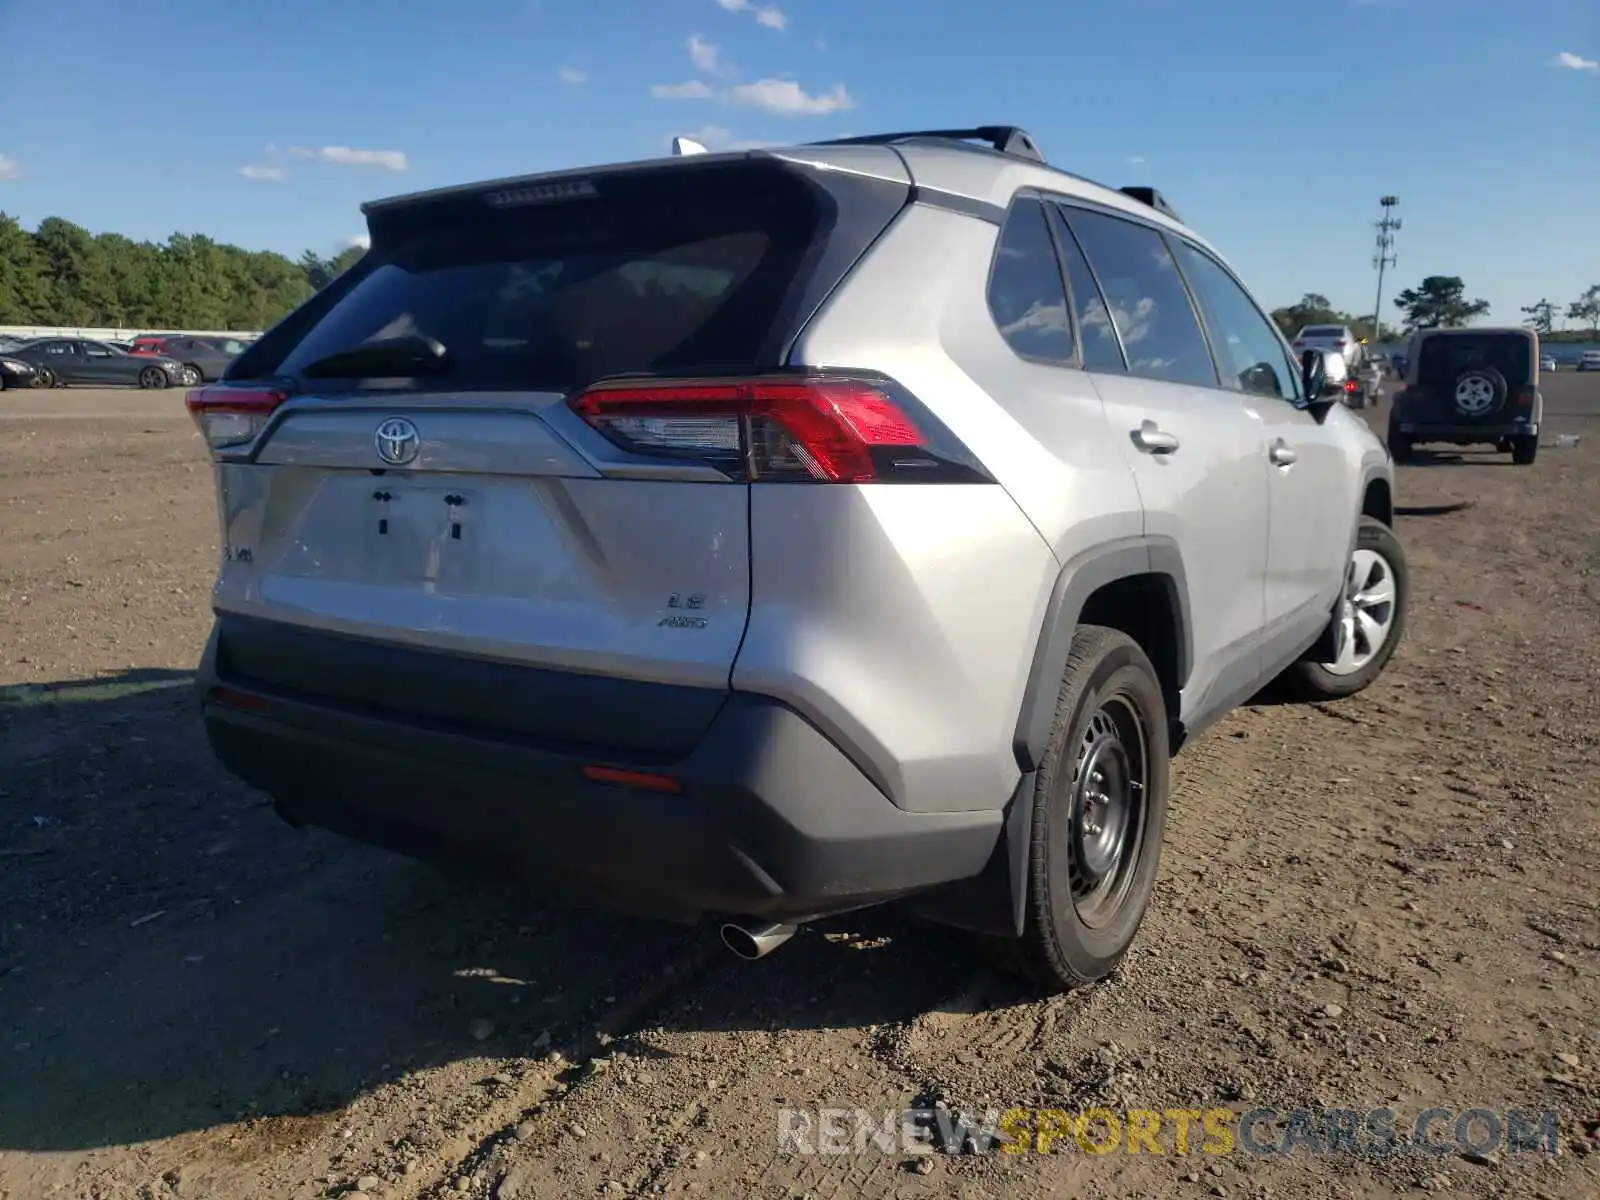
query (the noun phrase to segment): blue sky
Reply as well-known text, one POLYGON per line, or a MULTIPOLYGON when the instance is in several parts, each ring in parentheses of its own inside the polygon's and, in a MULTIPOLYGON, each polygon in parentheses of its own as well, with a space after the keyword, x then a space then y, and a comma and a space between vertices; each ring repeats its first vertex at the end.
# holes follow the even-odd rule
POLYGON ((362 232, 361 200, 474 179, 659 155, 677 132, 723 145, 802 140, 891 129, 996 123, 1024 125, 1058 165, 1111 184, 1153 183, 1225 254, 1269 306, 1315 289, 1351 311, 1370 311, 1376 279, 1370 262, 1378 196, 1397 193, 1403 222, 1386 296, 1430 273, 1457 274, 1506 321, 1542 295, 1563 304, 1600 276, 1600 7, 1592 0, 1323 0, 1300 7, 1258 0, 1079 0, 1069 3, 945 0, 149 0, 0 0, 0 207, 31 227, 48 214, 142 239, 195 231, 252 248, 334 251, 362 232))

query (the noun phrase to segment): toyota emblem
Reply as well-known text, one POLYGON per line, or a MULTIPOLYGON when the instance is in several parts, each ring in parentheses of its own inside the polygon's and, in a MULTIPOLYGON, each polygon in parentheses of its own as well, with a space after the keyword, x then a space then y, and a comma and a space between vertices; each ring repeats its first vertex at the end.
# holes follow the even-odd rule
POLYGON ((374 433, 374 443, 377 455, 385 463, 392 466, 401 466, 411 463, 418 455, 420 448, 420 435, 415 425, 407 419, 396 417, 384 420, 374 433))

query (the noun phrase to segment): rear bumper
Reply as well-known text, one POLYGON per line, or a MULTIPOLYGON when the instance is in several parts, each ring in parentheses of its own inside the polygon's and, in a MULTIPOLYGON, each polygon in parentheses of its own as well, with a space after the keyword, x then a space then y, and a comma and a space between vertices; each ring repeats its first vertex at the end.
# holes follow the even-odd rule
POLYGON ((293 823, 319 826, 416 857, 464 862, 480 870, 521 875, 623 910, 689 922, 708 912, 796 921, 873 904, 978 875, 999 843, 1004 812, 911 813, 895 807, 832 742, 793 710, 757 696, 732 692, 691 751, 668 764, 548 748, 513 733, 378 712, 362 706, 253 684, 218 668, 218 632, 215 628, 196 676, 207 737, 228 770, 274 797, 279 814, 293 823), (593 763, 665 773, 682 783, 677 793, 592 781, 582 768, 593 763))
POLYGON ((1458 444, 1493 443, 1505 438, 1524 435, 1538 435, 1538 422, 1528 418, 1490 423, 1462 424, 1442 424, 1396 417, 1393 423, 1394 430, 1418 442, 1444 442, 1458 444))

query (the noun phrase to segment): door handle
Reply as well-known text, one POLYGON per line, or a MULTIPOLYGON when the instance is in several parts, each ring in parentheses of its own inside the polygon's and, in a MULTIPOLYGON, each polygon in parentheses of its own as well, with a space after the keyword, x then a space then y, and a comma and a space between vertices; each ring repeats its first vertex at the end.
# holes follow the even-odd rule
POLYGON ((1159 428, 1153 421, 1145 420, 1137 430, 1132 431, 1131 436, 1136 447, 1142 451, 1157 455, 1167 455, 1176 451, 1180 445, 1179 439, 1174 435, 1159 428))
POLYGON ((1271 446, 1269 452, 1269 457, 1274 464, 1280 466, 1287 466, 1297 462, 1298 454, 1281 439, 1277 439, 1271 446))

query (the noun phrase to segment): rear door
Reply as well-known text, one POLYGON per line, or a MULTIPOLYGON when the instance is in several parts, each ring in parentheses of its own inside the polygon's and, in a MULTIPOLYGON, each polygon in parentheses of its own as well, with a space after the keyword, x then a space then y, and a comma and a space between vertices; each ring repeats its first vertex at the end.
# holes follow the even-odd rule
MULTIPOLYGON (((671 452, 702 435, 694 419, 637 418, 634 435, 666 449, 649 457, 623 449, 588 425, 567 402, 600 379, 723 375, 778 367, 790 327, 810 311, 807 296, 838 278, 905 201, 905 187, 861 199, 858 180, 834 196, 825 182, 774 162, 705 159, 550 184, 457 192, 370 214, 375 245, 360 263, 237 359, 217 397, 252 396, 248 379, 292 380, 292 398, 218 452, 225 558, 214 600, 219 611, 317 630, 489 658, 506 663, 724 690, 745 626, 750 596, 749 489, 711 460, 671 452), (372 365, 327 373, 319 359, 403 337, 431 339, 446 355, 440 368, 372 365), (844 233, 839 208, 858 200, 844 233)), ((270 654, 254 668, 272 675, 270 654)))
POLYGON ((1259 674, 1268 534, 1268 491, 1261 424, 1236 391, 1222 387, 1201 325, 1164 235, 1154 227, 1099 210, 1061 204, 1056 209, 1077 240, 1063 237, 1070 275, 1092 276, 1092 282, 1074 283, 1075 294, 1094 286, 1097 297, 1082 320, 1086 354, 1097 337, 1119 352, 1111 365, 1090 366, 1092 377, 1134 472, 1144 507, 1147 534, 1168 539, 1180 549, 1186 573, 1194 658, 1182 716, 1187 719, 1212 699, 1231 698, 1253 686, 1259 674), (1073 261, 1081 251, 1087 266, 1073 261))

